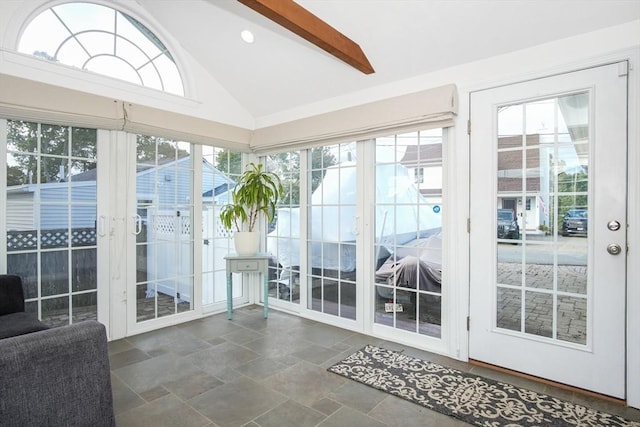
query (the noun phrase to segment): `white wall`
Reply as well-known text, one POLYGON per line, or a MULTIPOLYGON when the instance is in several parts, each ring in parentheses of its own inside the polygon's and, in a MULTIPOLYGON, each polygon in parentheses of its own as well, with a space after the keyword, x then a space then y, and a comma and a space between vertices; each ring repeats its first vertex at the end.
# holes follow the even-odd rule
MULTIPOLYGON (((632 22, 534 47, 449 68, 400 81, 326 100, 269 116, 256 119, 256 128, 259 128, 378 100, 453 83, 459 87, 460 119, 466 121, 463 102, 469 90, 484 88, 504 83, 508 81, 523 80, 544 74, 558 72, 558 67, 569 68, 573 65, 582 64, 586 61, 609 56, 620 51, 640 46, 640 19, 632 22)), ((466 125, 459 130, 466 130, 466 125)))
MULTIPOLYGON (((159 30, 159 25, 153 26, 153 19, 134 1, 115 1, 119 9, 129 13, 134 17, 144 16, 145 23, 152 26, 151 30, 161 37, 175 57, 178 64, 183 64, 188 70, 188 79, 184 81, 185 89, 185 98, 99 75, 90 75, 72 67, 61 65, 53 66, 43 60, 15 52, 22 23, 27 21, 43 10, 52 6, 52 2, 40 0, 1 0, 0 5, 0 73, 41 81, 64 87, 92 93, 129 102, 163 109, 200 118, 207 119, 250 129, 254 128, 254 119, 221 85, 210 76, 195 59, 188 54, 172 36, 159 30), (31 13, 37 5, 41 5, 35 14, 31 13)), ((103 2, 113 7, 114 2, 103 2)), ((101 0, 93 0, 91 1, 100 4, 101 0)), ((183 78, 187 73, 182 72, 183 78)))

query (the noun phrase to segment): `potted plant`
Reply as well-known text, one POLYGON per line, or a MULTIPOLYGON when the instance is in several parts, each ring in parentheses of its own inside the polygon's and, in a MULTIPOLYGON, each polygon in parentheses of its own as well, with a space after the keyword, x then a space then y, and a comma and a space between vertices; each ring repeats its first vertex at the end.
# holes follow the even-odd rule
POLYGON ((263 164, 249 163, 231 192, 231 202, 223 207, 219 216, 224 227, 230 230, 234 230, 234 240, 236 251, 239 255, 254 255, 258 252, 260 243, 260 234, 257 228, 260 225, 258 221, 262 213, 269 222, 273 221, 276 210, 276 206, 283 189, 279 176, 275 173, 264 170, 263 164))

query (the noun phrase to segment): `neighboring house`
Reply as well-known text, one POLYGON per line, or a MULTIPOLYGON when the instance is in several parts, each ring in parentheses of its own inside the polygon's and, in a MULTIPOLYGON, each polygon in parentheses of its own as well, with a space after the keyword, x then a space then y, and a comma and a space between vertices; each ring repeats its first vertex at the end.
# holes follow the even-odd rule
MULTIPOLYGON (((39 239, 41 247, 67 245, 67 239, 59 237, 71 234, 72 246, 92 246, 96 244, 96 178, 97 170, 93 169, 73 176, 66 181, 39 184, 26 184, 7 188, 6 220, 10 250, 22 250, 29 251, 37 249, 39 239), (39 203, 35 203, 37 190, 39 193, 39 203), (71 203, 66 203, 70 193, 71 203)), ((164 242, 168 244, 150 245, 140 248, 138 264, 145 265, 144 274, 156 275, 147 279, 151 282, 157 277, 172 277, 175 273, 173 267, 176 263, 180 265, 180 271, 189 271, 192 263, 191 248, 191 227, 190 210, 180 211, 163 209, 163 206, 190 205, 192 173, 189 156, 175 161, 167 162, 157 166, 138 165, 136 176, 136 193, 137 213, 140 217, 141 228, 146 234, 144 242, 164 242)), ((233 187, 234 181, 203 159, 202 177, 204 213, 203 220, 205 228, 213 224, 220 206, 229 201, 229 190, 233 187)), ((170 295, 176 293, 181 300, 191 300, 191 283, 183 283, 179 280, 176 288, 157 283, 158 291, 170 295)), ((156 288, 150 285, 147 289, 147 297, 153 296, 156 288)))
POLYGON ((529 233, 536 232, 541 224, 548 225, 549 192, 541 193, 541 182, 544 176, 548 177, 549 173, 541 174, 540 165, 548 165, 549 161, 541 162, 540 155, 540 134, 532 134, 526 136, 526 169, 531 172, 531 176, 527 176, 524 181, 524 202, 523 198, 523 180, 522 173, 523 167, 522 136, 499 137, 498 142, 498 148, 506 150, 514 147, 514 151, 498 151, 497 199, 497 209, 510 209, 515 212, 520 229, 529 233))
MULTIPOLYGON (((8 231, 21 231, 39 229, 63 229, 69 227, 68 219, 71 214, 71 228, 95 228, 96 214, 96 168, 73 176, 69 181, 13 186, 7 188, 6 222, 8 231), (35 193, 39 187, 39 204, 35 204, 35 193), (71 192, 71 208, 67 204, 67 192, 71 192)), ((192 171, 189 165, 190 157, 185 157, 176 161, 167 162, 156 167, 139 165, 136 177, 136 198, 139 207, 187 203, 191 193, 191 177, 192 171)), ((235 182, 204 159, 203 161, 202 175, 203 191, 203 202, 216 205, 226 204, 229 199, 229 191, 235 182)), ((147 221, 145 208, 138 210, 143 222, 147 221)))
POLYGON ((8 231, 19 231, 36 229, 40 223, 40 229, 47 229, 66 228, 68 223, 69 209, 74 222, 72 228, 94 228, 96 213, 95 203, 96 197, 95 177, 93 181, 86 182, 75 182, 48 183, 40 185, 40 203, 35 205, 35 195, 38 185, 27 184, 7 187, 6 225, 8 231), (67 193, 72 187, 72 204, 70 208, 67 204, 67 193))
POLYGON ((421 194, 429 200, 440 203, 442 196, 442 143, 430 144, 412 145, 406 146, 406 150, 401 160, 401 164, 406 167, 413 178, 416 185, 419 189, 421 194))

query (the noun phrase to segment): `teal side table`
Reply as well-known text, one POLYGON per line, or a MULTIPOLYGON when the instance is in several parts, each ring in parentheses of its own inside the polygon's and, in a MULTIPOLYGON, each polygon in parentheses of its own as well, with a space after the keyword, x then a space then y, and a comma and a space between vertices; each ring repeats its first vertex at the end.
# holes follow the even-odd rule
POLYGON ((264 318, 268 318, 268 261, 271 255, 260 253, 250 256, 234 254, 230 254, 225 257, 226 262, 227 284, 227 319, 231 320, 233 313, 233 292, 232 273, 262 273, 264 298, 263 304, 264 310, 264 318))

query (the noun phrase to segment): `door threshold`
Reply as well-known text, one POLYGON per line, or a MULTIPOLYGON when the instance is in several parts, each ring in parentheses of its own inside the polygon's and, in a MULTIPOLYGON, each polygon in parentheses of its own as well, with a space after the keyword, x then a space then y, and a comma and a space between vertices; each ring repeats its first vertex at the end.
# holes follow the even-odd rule
POLYGON ((528 380, 578 394, 601 400, 622 406, 626 406, 626 400, 595 392, 566 384, 557 382, 544 378, 509 369, 507 368, 472 359, 469 359, 469 364, 475 366, 486 368, 492 370, 528 380))

